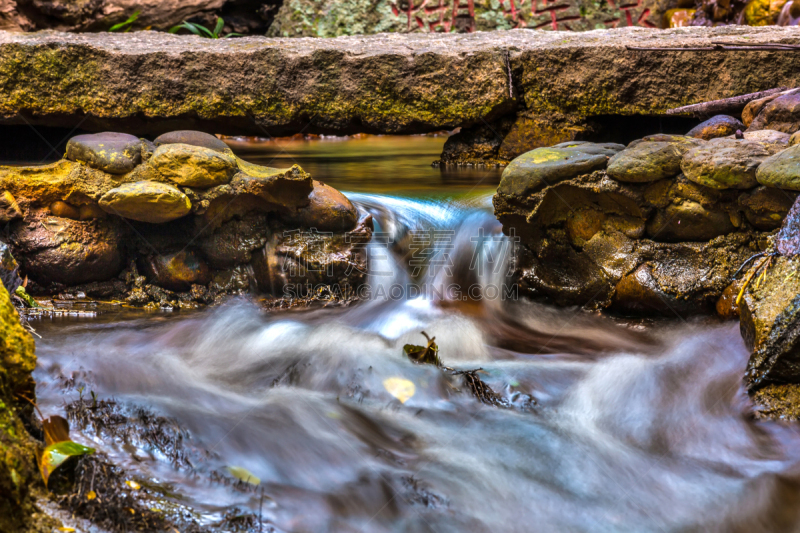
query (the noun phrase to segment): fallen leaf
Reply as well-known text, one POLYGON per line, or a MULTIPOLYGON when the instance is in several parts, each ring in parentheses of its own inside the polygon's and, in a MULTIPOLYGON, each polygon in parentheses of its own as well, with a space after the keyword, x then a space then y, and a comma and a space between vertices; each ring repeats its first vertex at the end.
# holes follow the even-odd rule
POLYGON ((439 367, 443 366, 438 356, 438 346, 435 342, 435 337, 431 338, 423 331, 422 334, 426 338, 428 342, 426 346, 422 346, 409 344, 404 345, 403 349, 405 354, 414 362, 424 364, 431 364, 439 367))
POLYGON ((70 441, 63 441, 47 446, 43 452, 40 461, 40 471, 46 487, 50 476, 58 467, 71 457, 85 455, 94 453, 95 449, 70 441))
POLYGON ((42 424, 43 428, 46 446, 70 440, 69 433, 69 424, 66 419, 58 415, 54 415, 46 419, 42 420, 42 424))
POLYGON ((129 480, 125 482, 131 489, 135 490, 139 490, 141 487, 137 482, 130 480, 129 480))
POLYGON ((97 496, 96 492, 92 490, 88 493, 87 494, 86 499, 90 501, 96 499, 97 497, 97 496))
POLYGON ((241 481, 254 485, 259 485, 261 481, 259 478, 246 469, 241 467, 230 466, 226 469, 235 477, 241 481))
POLYGON ((414 396, 416 389, 414 383, 407 379, 396 377, 388 378, 383 381, 383 385, 388 392, 402 403, 404 403, 412 397, 414 396))
POLYGON ((75 528, 64 526, 58 528, 58 531, 69 533, 71 532, 75 532, 76 530, 75 528))

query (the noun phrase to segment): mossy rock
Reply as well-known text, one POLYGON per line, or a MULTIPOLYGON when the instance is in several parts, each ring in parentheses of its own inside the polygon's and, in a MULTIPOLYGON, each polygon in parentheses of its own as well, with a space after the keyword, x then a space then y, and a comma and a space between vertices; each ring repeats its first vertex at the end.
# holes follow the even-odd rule
POLYGON ((113 174, 124 174, 134 169, 141 161, 141 154, 142 148, 140 139, 134 136, 122 133, 110 132, 103 133, 79 135, 70 139, 67 144, 66 151, 66 158, 73 161, 84 163, 94 168, 113 174))
POLYGON ((590 147, 583 144, 578 144, 565 147, 539 148, 526 153, 513 160, 504 170, 498 190, 499 194, 514 197, 524 197, 543 188, 571 178, 605 168, 609 157, 603 153, 590 153, 590 147))
POLYGON ((704 186, 719 189, 750 189, 758 185, 756 178, 756 172, 760 164, 779 150, 776 146, 754 141, 721 138, 711 140, 707 143, 686 152, 682 159, 681 168, 687 179, 704 186))
POLYGON ((187 215, 191 212, 191 203, 188 197, 176 187, 161 183, 149 181, 143 181, 123 185, 107 192, 100 200, 100 207, 106 212, 142 222, 161 223, 172 221, 187 215))

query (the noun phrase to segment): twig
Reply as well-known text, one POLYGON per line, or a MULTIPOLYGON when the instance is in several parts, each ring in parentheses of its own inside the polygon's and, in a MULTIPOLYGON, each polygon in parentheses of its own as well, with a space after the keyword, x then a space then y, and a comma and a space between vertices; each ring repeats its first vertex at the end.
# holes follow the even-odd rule
POLYGON ((667 115, 683 114, 710 115, 737 111, 741 111, 749 102, 765 97, 797 90, 792 88, 782 87, 737 96, 674 108, 666 111, 667 115))
POLYGON ((789 45, 785 45, 778 43, 752 44, 741 44, 731 43, 719 44, 720 43, 709 46, 683 47, 638 47, 626 46, 626 50, 641 51, 658 51, 673 52, 696 51, 799 51, 800 47, 789 45))

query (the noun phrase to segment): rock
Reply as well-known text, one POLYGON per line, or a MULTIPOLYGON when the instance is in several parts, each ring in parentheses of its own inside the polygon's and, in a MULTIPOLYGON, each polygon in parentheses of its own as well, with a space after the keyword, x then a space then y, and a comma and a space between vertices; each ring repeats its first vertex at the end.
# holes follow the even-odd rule
POLYGON ((644 140, 643 142, 633 143, 627 148, 614 156, 609 160, 607 173, 610 177, 623 182, 638 183, 655 181, 676 176, 681 170, 681 161, 683 154, 694 145, 686 142, 673 142, 651 141, 644 140))
MULTIPOLYGON (((784 145, 780 148, 785 148, 789 143, 791 135, 785 133, 773 130, 758 130, 754 131, 747 131, 743 132, 743 139, 749 141, 756 141, 769 144, 784 145)), ((735 139, 734 135, 726 137, 730 139, 735 139)))
POLYGON ((736 229, 727 213, 716 210, 707 209, 699 203, 691 200, 684 200, 679 203, 670 205, 662 210, 658 210, 647 223, 646 228, 647 236, 654 240, 662 242, 699 242, 708 241, 716 237, 730 233, 736 229))
POLYGON ((773 241, 777 252, 785 256, 793 256, 800 255, 800 203, 796 199, 786 216, 779 231, 773 241))
POLYGON ((6 243, 0 241, 0 282, 11 295, 15 294, 18 287, 22 285, 22 281, 19 275, 19 266, 17 262, 14 258, 10 248, 6 243))
POLYGON ((776 23, 782 7, 786 2, 786 0, 749 0, 743 12, 745 23, 751 26, 768 26, 776 23))
POLYGON ((4 437, 0 441, 0 491, 4 496, 0 500, 0 531, 45 531, 51 529, 40 524, 34 525, 37 515, 42 512, 34 505, 35 486, 42 481, 36 463, 37 443, 29 434, 21 418, 30 422, 33 417, 33 406, 22 400, 22 396, 35 401, 35 385, 32 376, 36 363, 33 338, 23 327, 6 289, 0 284, 0 382, 3 386, 0 390, 0 401, 4 407, 0 412, 0 425, 4 437))
POLYGON ((800 143, 800 131, 796 132, 790 136, 788 143, 791 146, 793 146, 799 143, 800 143))
POLYGON ((744 130, 745 126, 736 118, 726 115, 717 115, 703 122, 688 132, 687 135, 693 137, 705 140, 709 140, 714 138, 723 137, 734 134, 738 130, 744 130))
POLYGON ((229 155, 233 155, 233 152, 228 145, 217 137, 213 135, 203 132, 191 130, 181 130, 163 134, 157 137, 152 143, 157 147, 170 144, 182 144, 206 148, 229 155))
POLYGON ((794 92, 777 97, 771 101, 766 103, 758 114, 754 118, 748 129, 751 130, 759 130, 768 129, 775 130, 790 134, 794 133, 800 129, 800 92, 794 92))
POLYGON ((309 197, 310 202, 308 206, 300 208, 297 213, 283 218, 288 222, 299 225, 305 228, 315 228, 320 231, 346 231, 354 228, 358 220, 358 210, 342 193, 329 186, 314 180, 314 187, 309 197))
POLYGON ((3 191, 0 195, 0 223, 7 223, 22 218, 23 214, 22 211, 13 195, 8 191, 3 191))
POLYGON ((106 132, 102 133, 79 135, 70 139, 67 144, 66 151, 66 158, 73 161, 85 163, 91 167, 113 174, 124 174, 133 170, 141 161, 141 140, 135 136, 122 133, 106 132))
POLYGON ((156 149, 148 163, 164 178, 181 187, 208 188, 229 183, 237 170, 235 158, 214 149, 184 144, 163 144, 156 149))
POLYGON ((732 188, 737 189, 749 189, 757 186, 756 171, 759 165, 766 159, 778 151, 773 145, 768 145, 754 141, 727 139, 711 139, 705 144, 689 150, 684 154, 681 164, 681 169, 687 179, 704 186, 720 189, 732 188))
POLYGON ((175 187, 165 184, 148 181, 144 181, 122 185, 107 192, 100 200, 100 206, 105 212, 138 221, 152 223, 163 223, 183 217, 191 212, 191 204, 187 196, 175 187))
MULTIPOLYGON (((665 36, 673 46, 704 46, 715 40, 732 40, 757 44, 792 40, 791 28, 760 28, 730 26, 713 28, 688 27, 655 32, 642 28, 600 30, 570 33, 568 44, 552 33, 517 30, 460 34, 387 34, 313 40, 283 40, 260 37, 210 40, 152 32, 74 34, 56 33, 18 34, 6 33, 0 36, 0 87, 0 113, 4 124, 61 125, 82 122, 82 127, 98 131, 110 128, 141 134, 159 133, 166 123, 184 128, 240 135, 290 135, 300 132, 342 134, 357 131, 380 133, 422 133, 494 123, 501 116, 537 118, 546 138, 563 126, 563 135, 574 137, 571 127, 584 132, 589 118, 615 122, 614 117, 656 117, 669 108, 795 83, 796 73, 790 62, 752 60, 751 54, 645 54, 624 49, 628 46, 662 46, 665 36), (680 72, 678 83, 673 77, 653 73, 680 72), (741 80, 734 90, 729 80, 741 80)), ((548 19, 552 13, 539 10, 536 16, 548 19)), ((575 21, 556 22, 560 30, 575 21)))
POLYGON ((748 194, 744 194, 739 197, 739 204, 742 208, 747 219, 755 228, 764 231, 768 231, 779 228, 782 222, 791 208, 798 194, 796 193, 770 187, 760 186, 748 194))
MULTIPOLYGON (((503 161, 499 153, 504 139, 513 127, 511 119, 502 119, 493 123, 483 124, 463 128, 447 138, 443 147, 440 162, 446 166, 485 165, 500 165, 503 161)), ((559 141, 564 139, 558 137, 559 141)))
POLYGON ((580 145, 562 148, 539 148, 526 153, 512 161, 503 172, 500 184, 498 188, 498 193, 508 196, 518 196, 523 197, 555 183, 600 169, 605 168, 609 157, 602 153, 591 153, 585 152, 589 147, 580 145))
POLYGON ((724 319, 731 319, 738 318, 740 313, 739 306, 736 302, 738 295, 743 284, 743 279, 740 278, 731 283, 723 292, 717 301, 715 307, 717 315, 724 319))
POLYGON ((682 317, 686 314, 697 314, 698 310, 694 302, 680 299, 673 295, 667 293, 659 287, 658 283, 654 277, 649 266, 645 264, 641 266, 633 272, 622 278, 616 286, 613 300, 611 304, 614 309, 637 314, 651 314, 682 317))
POLYGON ((188 291, 193 284, 206 285, 211 281, 211 272, 208 266, 198 253, 190 249, 185 249, 180 251, 152 256, 145 259, 141 267, 150 282, 168 290, 179 291, 188 291))
POLYGON ((19 262, 23 273, 44 287, 54 283, 73 285, 95 281, 104 281, 115 277, 123 268, 124 233, 117 220, 107 220, 78 221, 49 215, 44 209, 30 213, 24 220, 13 222, 10 227, 9 239, 14 255, 19 262))
POLYGON ((756 178, 759 184, 778 188, 794 190, 800 190, 800 146, 796 145, 788 148, 764 160, 757 170, 756 174, 756 178))
POLYGON ((779 97, 789 92, 790 91, 773 94, 750 102, 744 107, 742 114, 742 121, 746 127, 750 127, 753 121, 763 108, 767 104, 779 97))
POLYGON ((752 388, 770 381, 797 381, 800 377, 800 313, 800 277, 796 274, 800 266, 800 257, 779 257, 775 257, 762 283, 757 288, 755 283, 751 283, 745 293, 740 306, 740 318, 741 332, 747 346, 752 351, 746 375, 748 386, 752 388))
POLYGON ((224 223, 210 234, 199 239, 199 247, 213 268, 222 270, 231 268, 237 265, 250 263, 252 257, 252 253, 263 248, 271 234, 266 215, 254 213, 250 213, 239 219, 233 219, 224 223))

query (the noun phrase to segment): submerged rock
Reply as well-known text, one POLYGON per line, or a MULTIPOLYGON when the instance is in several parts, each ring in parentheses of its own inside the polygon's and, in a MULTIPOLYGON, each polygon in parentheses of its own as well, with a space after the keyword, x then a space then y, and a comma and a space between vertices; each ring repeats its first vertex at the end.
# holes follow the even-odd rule
POLYGON ((608 152, 614 150, 589 143, 564 143, 568 146, 560 145, 550 148, 539 148, 526 153, 513 160, 504 170, 498 190, 498 193, 508 196, 526 196, 545 187, 583 174, 587 174, 599 169, 605 168, 609 158, 608 152))
POLYGON ((150 181, 143 181, 123 185, 107 192, 100 200, 99 205, 106 212, 142 222, 157 223, 163 223, 183 217, 191 212, 191 203, 188 197, 174 186, 150 181))
POLYGON ((738 130, 745 130, 744 124, 734 117, 726 115, 717 115, 705 121, 694 128, 687 133, 688 136, 705 140, 709 140, 714 138, 723 137, 733 134, 738 130))
POLYGON ((213 149, 185 144, 163 144, 157 148, 148 162, 163 178, 181 187, 208 188, 228 183, 237 171, 236 160, 231 156, 213 149))
POLYGON ((800 190, 800 145, 794 145, 764 160, 757 170, 756 175, 758 183, 767 186, 793 190, 800 190))
POLYGON ((135 136, 122 133, 106 132, 102 133, 79 135, 70 139, 67 144, 66 151, 66 158, 73 161, 85 163, 91 167, 113 174, 124 174, 134 169, 141 161, 141 140, 135 136))
POLYGON ((232 151, 226 143, 215 136, 204 132, 192 130, 180 130, 163 134, 157 137, 152 143, 157 147, 170 144, 182 144, 205 148, 229 155, 233 155, 232 151))
POLYGON ((749 189, 757 186, 756 171, 763 161, 779 150, 773 146, 754 141, 727 139, 713 139, 701 146, 695 147, 684 154, 681 164, 681 168, 686 178, 696 183, 709 187, 721 189, 731 188, 736 189, 749 189))
POLYGON ((638 183, 655 181, 676 176, 681 172, 681 161, 684 153, 696 144, 680 138, 672 141, 650 140, 646 138, 639 142, 631 143, 629 147, 612 157, 608 165, 608 176, 623 182, 638 183))

